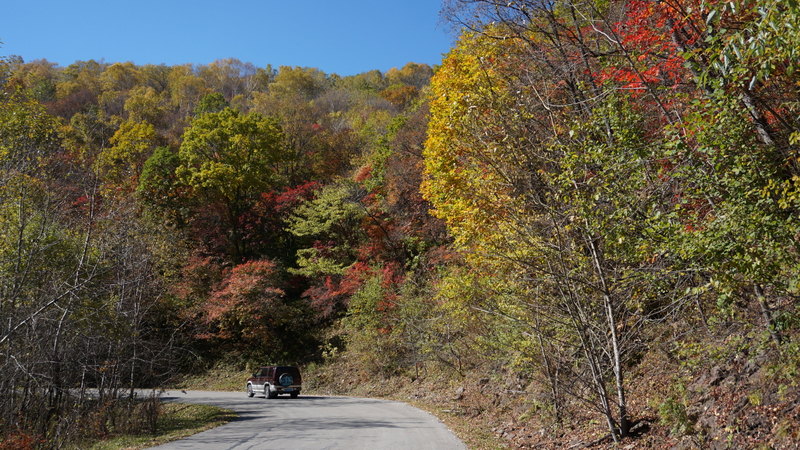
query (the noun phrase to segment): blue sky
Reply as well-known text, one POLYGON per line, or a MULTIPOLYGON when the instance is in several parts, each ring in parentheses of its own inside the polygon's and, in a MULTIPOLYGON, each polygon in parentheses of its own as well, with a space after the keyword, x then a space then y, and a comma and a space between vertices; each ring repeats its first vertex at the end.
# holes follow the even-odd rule
POLYGON ((371 1, 367 0, 246 0, 242 1, 174 0, 5 0, 0 17, 0 55, 20 55, 27 61, 44 58, 64 66, 77 60, 102 59, 108 62, 132 61, 137 64, 205 64, 221 58, 233 57, 262 67, 267 64, 317 67, 326 72, 348 75, 375 69, 383 71, 412 62, 438 64, 454 40, 446 27, 439 19, 440 0, 371 1))

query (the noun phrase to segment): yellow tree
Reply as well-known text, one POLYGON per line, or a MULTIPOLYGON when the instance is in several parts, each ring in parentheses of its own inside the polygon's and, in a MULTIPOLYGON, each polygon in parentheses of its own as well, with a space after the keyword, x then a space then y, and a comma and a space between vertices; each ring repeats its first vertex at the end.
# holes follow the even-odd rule
POLYGON ((128 192, 135 188, 144 162, 151 154, 157 143, 157 137, 154 126, 146 122, 129 120, 122 123, 110 139, 111 147, 101 149, 96 158, 94 164, 95 171, 108 187, 118 187, 128 192))
MULTIPOLYGON (((427 178, 422 191, 434 207, 434 214, 445 220, 456 244, 475 271, 498 279, 497 294, 473 308, 509 319, 516 327, 521 349, 537 349, 529 356, 548 382, 554 409, 566 393, 591 404, 603 415, 614 440, 627 435, 631 426, 627 407, 625 374, 641 311, 652 300, 643 285, 652 288, 660 283, 651 279, 644 257, 660 223, 649 220, 661 200, 648 188, 654 177, 647 162, 659 146, 646 143, 639 116, 617 95, 610 93, 591 101, 591 85, 580 70, 569 80, 562 77, 583 44, 565 37, 553 44, 552 37, 533 31, 522 36, 504 26, 489 26, 481 33, 465 33, 432 80, 431 117, 424 154, 427 178)), ((562 27, 562 23, 543 20, 538 26, 562 27)))

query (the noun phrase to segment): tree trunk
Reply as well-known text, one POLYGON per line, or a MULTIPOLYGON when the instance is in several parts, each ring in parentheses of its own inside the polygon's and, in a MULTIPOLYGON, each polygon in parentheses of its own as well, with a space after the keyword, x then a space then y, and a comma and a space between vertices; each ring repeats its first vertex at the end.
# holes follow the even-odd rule
POLYGON ((783 340, 781 334, 776 329, 773 317, 772 316, 772 311, 765 297, 762 287, 758 284, 754 284, 754 292, 759 305, 764 323, 772 339, 778 347, 781 345, 783 340))

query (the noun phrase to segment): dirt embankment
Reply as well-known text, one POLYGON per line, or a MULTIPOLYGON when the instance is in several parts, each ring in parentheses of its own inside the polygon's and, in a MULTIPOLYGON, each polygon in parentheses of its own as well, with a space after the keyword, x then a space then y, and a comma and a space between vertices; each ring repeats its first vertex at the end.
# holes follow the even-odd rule
POLYGON ((367 376, 348 364, 346 357, 326 366, 317 367, 307 379, 311 388, 319 393, 390 398, 411 403, 434 414, 449 426, 471 448, 670 448, 674 449, 781 448, 800 448, 800 390, 792 368, 784 347, 782 355, 770 345, 742 344, 742 338, 693 344, 704 351, 689 356, 674 351, 674 347, 652 348, 629 372, 629 407, 633 422, 632 435, 617 445, 610 439, 601 416, 593 413, 574 399, 563 404, 559 418, 548 404, 540 383, 500 368, 484 366, 462 373, 442 368, 423 370, 413 376, 367 376))

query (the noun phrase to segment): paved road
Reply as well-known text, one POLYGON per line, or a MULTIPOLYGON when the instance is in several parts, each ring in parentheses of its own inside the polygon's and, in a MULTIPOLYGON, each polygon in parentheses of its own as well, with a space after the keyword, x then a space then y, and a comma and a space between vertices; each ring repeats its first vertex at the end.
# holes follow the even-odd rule
POLYGON ((167 391, 162 396, 163 400, 208 404, 237 411, 238 418, 227 424, 175 442, 156 447, 156 449, 233 449, 240 450, 263 449, 368 449, 372 450, 395 449, 463 449, 467 448, 439 420, 427 413, 403 403, 381 400, 345 397, 301 396, 295 400, 284 396, 274 399, 260 397, 248 398, 245 393, 194 391, 167 391))

